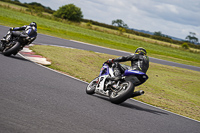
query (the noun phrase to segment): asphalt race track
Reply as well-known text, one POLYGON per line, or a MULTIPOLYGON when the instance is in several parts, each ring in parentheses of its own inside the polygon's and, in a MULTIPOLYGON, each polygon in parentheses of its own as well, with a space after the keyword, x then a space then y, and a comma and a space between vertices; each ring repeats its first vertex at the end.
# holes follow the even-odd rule
MULTIPOLYGON (((15 56, 7 57, 0 54, 0 133, 111 133, 115 132, 116 133, 199 133, 200 129, 200 122, 183 117, 139 102, 130 99, 120 105, 116 105, 109 102, 108 98, 95 95, 90 96, 85 93, 85 90, 87 83, 80 81, 59 73, 57 73, 27 60, 19 56, 15 56)), ((0 31, 1 37, 5 32, 0 26, 0 31)), ((38 38, 42 39, 40 33, 38 38)))

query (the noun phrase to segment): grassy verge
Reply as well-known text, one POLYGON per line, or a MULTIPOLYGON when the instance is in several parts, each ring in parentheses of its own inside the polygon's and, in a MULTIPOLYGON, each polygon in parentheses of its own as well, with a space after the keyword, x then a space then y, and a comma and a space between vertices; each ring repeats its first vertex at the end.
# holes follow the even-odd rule
POLYGON ((157 44, 134 39, 135 38, 129 38, 112 34, 96 31, 89 28, 84 28, 82 27, 78 24, 70 24, 70 23, 66 21, 60 22, 53 20, 37 17, 39 16, 34 16, 15 11, 1 7, 0 8, 1 12, 0 13, 0 24, 2 25, 15 27, 13 26, 21 26, 25 24, 29 24, 30 22, 34 21, 38 23, 38 32, 41 33, 50 35, 66 39, 70 39, 89 43, 106 47, 123 50, 125 51, 132 52, 138 47, 144 47, 148 50, 149 56, 153 57, 167 60, 189 65, 200 66, 200 58, 199 53, 190 52, 179 48, 174 48, 157 44))
MULTIPOLYGON (((146 93, 142 96, 135 99, 148 103, 179 114, 198 120, 200 120, 200 116, 199 112, 200 108, 200 88, 199 90, 200 82, 200 72, 193 71, 179 68, 161 65, 153 63, 150 63, 150 67, 147 73, 150 78, 147 82, 140 86, 136 88, 136 90, 143 89, 146 93)), ((101 67, 103 62, 110 58, 116 58, 116 56, 104 54, 97 53, 90 51, 63 48, 50 46, 44 46, 36 45, 30 48, 36 52, 36 53, 46 57, 53 63, 49 67, 62 72, 83 80, 89 82, 93 79, 98 76, 101 67)))

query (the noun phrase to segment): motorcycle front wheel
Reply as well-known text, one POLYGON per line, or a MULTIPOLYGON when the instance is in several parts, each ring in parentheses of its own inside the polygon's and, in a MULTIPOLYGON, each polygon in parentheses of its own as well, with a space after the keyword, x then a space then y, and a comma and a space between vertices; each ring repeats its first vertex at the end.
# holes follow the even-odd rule
POLYGON ((0 40, 0 52, 4 51, 3 50, 3 44, 0 40))
POLYGON ((19 42, 16 42, 16 43, 11 46, 12 47, 7 47, 2 51, 3 55, 8 56, 13 55, 11 54, 15 54, 20 50, 21 46, 19 42))
POLYGON ((91 95, 95 93, 95 89, 97 84, 98 78, 99 77, 96 78, 90 82, 86 88, 86 93, 91 95))
POLYGON ((126 81, 121 84, 119 89, 115 91, 110 91, 110 93, 109 97, 111 102, 117 104, 119 104, 123 102, 129 98, 130 98, 134 90, 134 86, 132 82, 130 81, 126 81))

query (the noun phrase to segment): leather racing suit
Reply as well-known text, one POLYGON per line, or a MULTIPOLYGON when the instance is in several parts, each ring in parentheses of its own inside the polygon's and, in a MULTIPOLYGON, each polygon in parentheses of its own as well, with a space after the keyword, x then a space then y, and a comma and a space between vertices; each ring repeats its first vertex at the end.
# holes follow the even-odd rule
POLYGON ((149 60, 148 56, 140 54, 131 54, 131 55, 119 57, 120 58, 113 59, 113 63, 114 61, 116 65, 116 67, 120 69, 120 72, 122 72, 127 69, 132 70, 136 70, 146 73, 149 67, 149 60), (124 62, 126 61, 131 61, 131 66, 122 65, 118 63, 115 62, 124 62))
POLYGON ((13 37, 14 36, 20 36, 21 34, 28 35, 30 37, 36 37, 37 35, 37 28, 29 26, 28 24, 27 26, 17 27, 11 29, 13 37), (23 32, 18 32, 18 31, 22 31, 23 32))
MULTIPOLYGON (((123 56, 112 60, 113 64, 112 66, 113 68, 115 77, 121 77, 122 75, 125 71, 126 70, 136 70, 140 71, 144 73, 146 73, 149 67, 149 60, 148 56, 141 54, 135 54, 137 53, 126 56, 123 56), (131 66, 124 65, 119 63, 120 62, 124 62, 127 61, 131 61, 131 66)), ((145 81, 143 77, 138 76, 138 77, 134 79, 135 83, 134 82, 135 86, 137 86, 141 84, 145 81)))

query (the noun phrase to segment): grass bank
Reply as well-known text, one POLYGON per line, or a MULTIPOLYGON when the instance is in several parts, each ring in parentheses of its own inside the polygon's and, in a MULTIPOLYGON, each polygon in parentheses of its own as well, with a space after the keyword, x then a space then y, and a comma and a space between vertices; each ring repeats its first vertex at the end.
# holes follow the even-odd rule
POLYGON ((0 24, 3 25, 13 27, 17 26, 21 26, 25 24, 29 24, 30 22, 34 21, 38 23, 38 32, 41 33, 66 39, 70 39, 89 43, 101 46, 117 49, 132 52, 138 47, 144 47, 147 49, 149 56, 161 59, 163 59, 189 65, 200 66, 200 58, 199 53, 190 52, 179 48, 175 48, 169 47, 165 45, 161 45, 153 43, 146 42, 144 38, 143 42, 142 40, 138 40, 134 38, 129 38, 112 34, 107 33, 94 30, 93 30, 89 28, 84 28, 80 26, 82 24, 73 24, 64 20, 61 22, 49 19, 42 18, 40 17, 27 14, 21 12, 15 11, 1 7, 0 8, 1 12, 0 13, 0 24))
MULTIPOLYGON (((147 73, 149 77, 148 81, 142 85, 136 88, 137 91, 141 89, 145 91, 145 95, 135 98, 136 99, 149 104, 183 115, 200 121, 200 113, 199 115, 200 105, 200 72, 193 71, 185 69, 167 66, 157 64, 153 63, 150 63, 150 67, 147 73)), ((100 69, 102 65, 107 59, 112 58, 116 58, 117 56, 92 52, 93 51, 88 51, 73 49, 63 48, 51 46, 46 46, 36 45, 30 48, 36 52, 36 53, 46 57, 53 63, 49 67, 54 69, 65 73, 85 81, 89 82, 93 79, 99 75, 100 69)), ((130 65, 130 63, 127 64, 130 65)))

